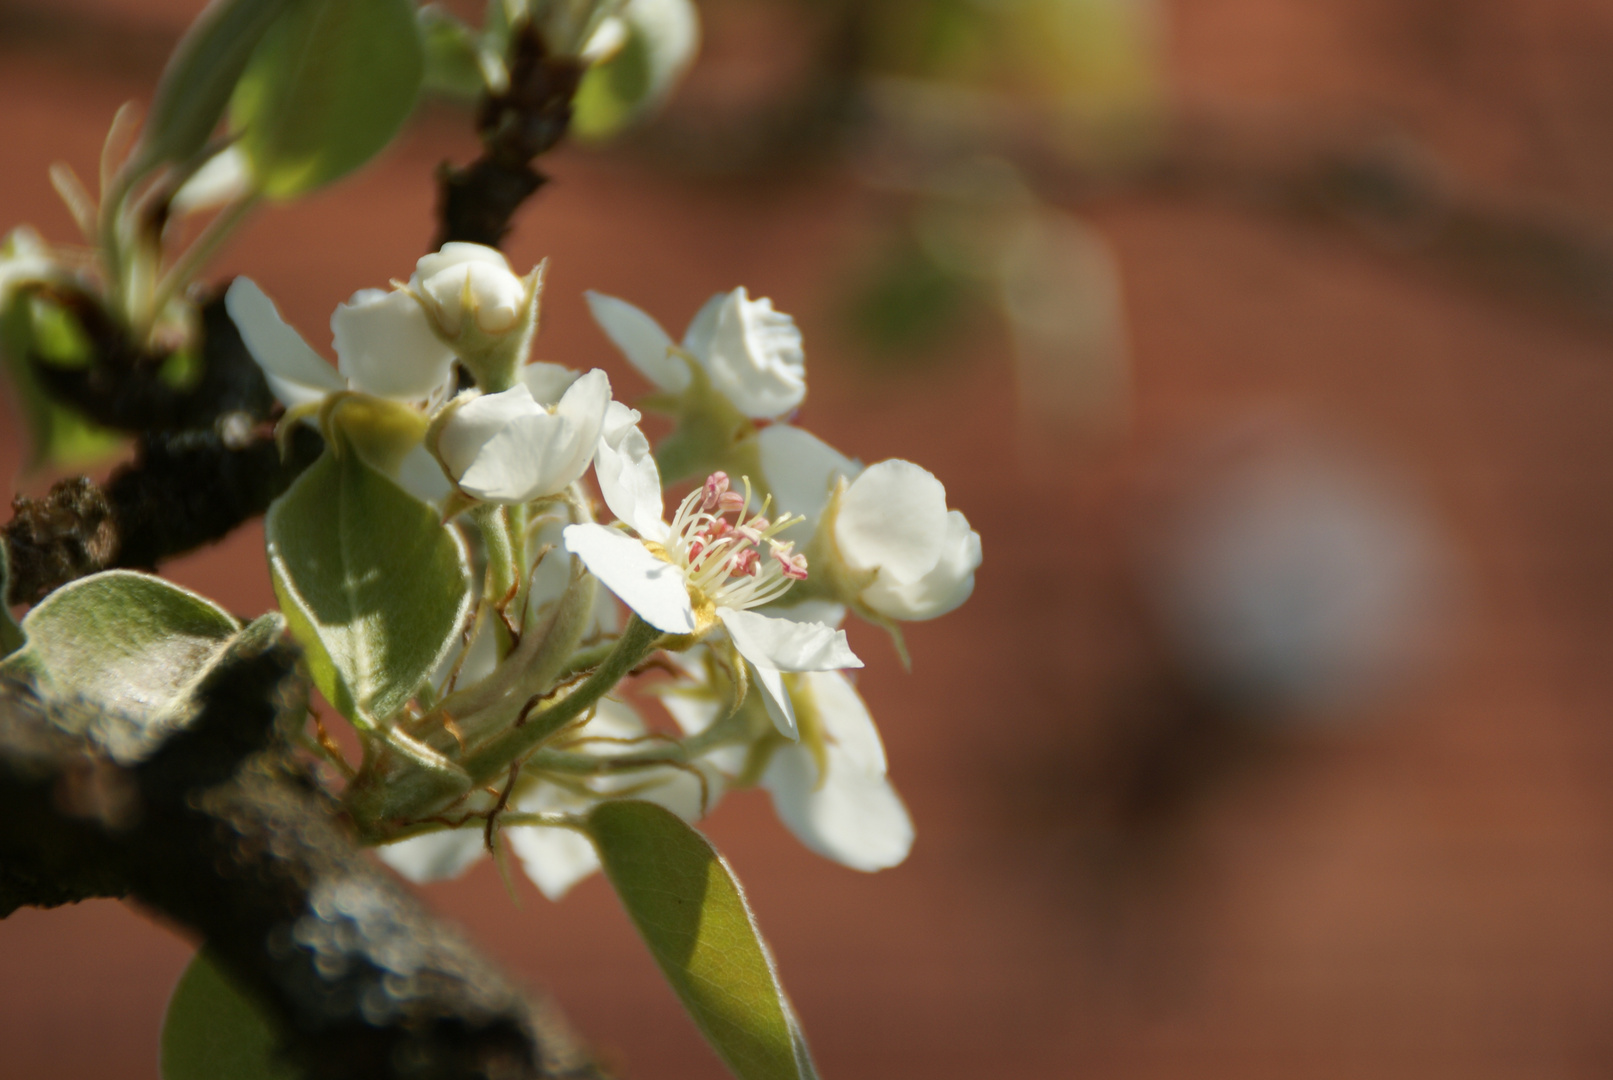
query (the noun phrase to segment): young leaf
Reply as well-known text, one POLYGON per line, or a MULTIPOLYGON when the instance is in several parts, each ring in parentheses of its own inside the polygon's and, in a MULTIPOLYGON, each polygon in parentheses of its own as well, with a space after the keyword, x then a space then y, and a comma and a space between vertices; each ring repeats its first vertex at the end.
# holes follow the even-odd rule
POLYGON ((272 1025, 257 1006, 231 984, 204 951, 197 953, 176 985, 164 1018, 160 1044, 160 1065, 162 1080, 293 1080, 301 1074, 274 1056, 276 1039, 272 1025))
POLYGON ((365 163, 392 140, 412 110, 424 73, 424 51, 411 0, 296 0, 270 29, 239 83, 231 104, 232 127, 241 132, 241 146, 262 191, 272 197, 290 198, 337 179, 365 163))
POLYGON ((313 680, 328 700, 357 725, 366 726, 401 709, 444 657, 459 635, 471 601, 466 554, 456 532, 441 522, 434 511, 363 462, 351 446, 342 445, 340 454, 329 449, 270 509, 265 519, 268 554, 275 591, 295 637, 307 652, 313 680))
POLYGON ((423 87, 425 91, 468 102, 474 102, 486 88, 479 61, 476 36, 470 27, 436 4, 428 4, 417 11, 425 50, 425 63, 423 87))
POLYGON ((9 549, 4 543, 0 543, 0 658, 8 656, 22 647, 26 642, 26 635, 11 615, 8 601, 10 572, 9 563, 9 549))
POLYGON ((30 611, 21 624, 29 643, 5 664, 23 666, 62 692, 81 696, 109 708, 157 713, 174 703, 194 676, 225 648, 239 627, 235 619, 212 602, 155 576, 115 569, 83 578, 57 589, 30 611))
POLYGON ((48 328, 39 324, 40 305, 23 290, 14 293, 0 316, 0 353, 12 382, 18 406, 25 416, 32 443, 30 466, 74 467, 88 464, 111 455, 123 444, 118 433, 99 427, 45 393, 35 377, 30 357, 50 343, 40 340, 41 331, 48 328))
POLYGON ((816 1076, 803 1036, 736 877, 706 839, 665 808, 639 800, 601 803, 589 816, 588 827, 608 877, 670 983, 712 1046, 741 1080, 807 1080, 816 1076))
POLYGON ((199 152, 211 137, 252 54, 275 19, 291 0, 213 0, 186 32, 166 66, 142 134, 137 170, 166 161, 183 162, 199 152))

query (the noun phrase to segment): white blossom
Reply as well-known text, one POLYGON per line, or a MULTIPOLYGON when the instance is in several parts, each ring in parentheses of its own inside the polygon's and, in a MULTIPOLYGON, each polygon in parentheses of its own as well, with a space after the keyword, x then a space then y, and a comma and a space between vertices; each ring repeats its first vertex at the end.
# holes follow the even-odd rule
POLYGON ((783 685, 783 673, 861 667, 841 631, 816 622, 798 623, 749 610, 778 599, 807 573, 805 559, 775 536, 789 520, 774 523, 747 511, 746 497, 730 489, 727 476, 717 472, 681 503, 670 525, 662 521, 659 476, 652 456, 627 454, 621 448, 638 442, 629 429, 612 431, 617 447, 604 437, 596 459, 609 465, 596 470, 606 502, 638 537, 608 526, 581 523, 564 529, 564 544, 608 588, 650 625, 673 634, 706 633, 720 623, 753 671, 769 713, 779 730, 792 739, 798 735, 792 706, 783 685))
POLYGON ((594 455, 610 398, 610 385, 605 373, 597 368, 573 382, 552 408, 538 403, 525 381, 499 393, 478 396, 454 405, 438 436, 436 450, 460 488, 474 497, 494 503, 522 503, 561 491, 583 475, 594 455))
MULTIPOLYGON (((773 747, 758 783, 768 791, 778 817, 803 844, 820 855, 859 871, 874 871, 900 864, 909 852, 914 838, 913 822, 888 777, 884 749, 870 714, 848 679, 838 672, 811 672, 789 676, 786 685, 801 725, 801 741, 773 747)), ((704 732, 727 707, 702 681, 698 665, 687 665, 695 684, 679 683, 661 693, 662 703, 687 734, 704 732)), ((745 745, 726 745, 708 753, 702 761, 731 780, 741 774, 750 751, 745 745)), ((810 614, 839 618, 816 604, 810 614)))
POLYGON ((409 284, 446 339, 460 337, 468 317, 483 334, 491 335, 507 334, 521 322, 529 300, 528 282, 510 270, 507 260, 497 249, 485 245, 463 242, 448 242, 438 251, 420 258, 409 284))
POLYGON ((744 286, 712 297, 693 318, 679 348, 652 317, 625 301, 595 292, 586 293, 594 319, 626 358, 660 389, 681 395, 690 385, 691 375, 680 351, 697 361, 714 389, 744 415, 753 419, 781 417, 801 404, 806 392, 801 333, 790 316, 774 310, 770 298, 749 299, 744 286))
POLYGON ((272 300, 249 278, 239 277, 229 286, 225 305, 251 355, 263 371, 272 391, 287 408, 311 404, 331 393, 349 389, 394 400, 425 403, 437 401, 451 389, 453 352, 434 335, 423 311, 406 293, 368 289, 359 291, 332 313, 331 324, 338 361, 334 369, 282 318, 272 300))
POLYGON ((904 621, 928 620, 955 609, 969 597, 982 556, 980 538, 960 511, 947 509, 945 488, 933 474, 913 463, 893 458, 865 469, 802 429, 778 423, 763 430, 757 438, 763 473, 781 509, 804 516, 797 535, 812 535, 828 519, 827 535, 816 537, 838 563, 855 595, 846 597, 878 615, 904 621), (839 491, 832 520, 824 514, 839 491))

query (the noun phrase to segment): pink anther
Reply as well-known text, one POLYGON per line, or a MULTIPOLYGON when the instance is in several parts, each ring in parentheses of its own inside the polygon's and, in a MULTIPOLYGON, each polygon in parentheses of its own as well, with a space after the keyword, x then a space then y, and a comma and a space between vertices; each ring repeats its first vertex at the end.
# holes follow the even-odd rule
POLYGON ((728 566, 730 574, 736 576, 755 576, 760 569, 758 552, 753 548, 747 548, 735 555, 728 566))
POLYGON ((806 555, 793 552, 793 544, 783 544, 773 548, 771 552, 774 558, 780 565, 785 576, 795 580, 805 580, 808 576, 808 567, 806 555))
POLYGON ((707 513, 717 512, 719 506, 723 505, 730 492, 730 479, 724 471, 715 471, 707 477, 704 483, 700 507, 707 513))

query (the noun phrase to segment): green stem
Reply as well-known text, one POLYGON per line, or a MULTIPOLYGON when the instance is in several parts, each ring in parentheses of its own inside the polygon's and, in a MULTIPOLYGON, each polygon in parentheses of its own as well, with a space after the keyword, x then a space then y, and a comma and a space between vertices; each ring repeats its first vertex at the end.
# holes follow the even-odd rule
POLYGON ((686 764, 712 749, 722 745, 746 741, 750 723, 742 713, 736 712, 690 737, 665 744, 653 750, 605 756, 558 750, 539 749, 529 760, 529 766, 538 770, 576 775, 600 775, 666 765, 686 764))
POLYGON ((160 319, 162 312, 173 295, 184 288, 200 271, 261 200, 259 193, 253 192, 230 203, 214 217, 162 278, 154 294, 151 307, 151 319, 160 319))
POLYGON ((485 783, 503 773, 510 764, 529 753, 585 712, 652 653, 662 637, 661 632, 634 615, 613 649, 591 676, 568 694, 543 709, 535 710, 519 726, 513 727, 469 753, 461 763, 476 785, 485 783))

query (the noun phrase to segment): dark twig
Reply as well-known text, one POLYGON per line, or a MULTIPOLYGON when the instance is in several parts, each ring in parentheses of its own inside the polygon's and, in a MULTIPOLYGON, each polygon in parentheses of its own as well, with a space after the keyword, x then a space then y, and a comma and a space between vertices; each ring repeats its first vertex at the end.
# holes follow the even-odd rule
POLYGON ((483 154, 468 166, 457 170, 445 164, 439 172, 439 233, 434 247, 454 240, 497 246, 509 231, 516 208, 548 179, 531 165, 531 160, 554 147, 564 135, 571 121, 571 103, 584 69, 576 58, 551 55, 531 25, 518 27, 509 63, 510 83, 505 93, 485 96, 478 113, 477 130, 483 141, 483 154))
POLYGON ((236 448, 214 431, 196 431, 142 436, 134 462, 117 470, 103 486, 79 476, 58 482, 44 499, 14 498, 12 520, 0 528, 10 556, 11 575, 8 603, 35 603, 52 590, 76 578, 114 567, 151 569, 167 559, 221 539, 244 521, 261 514, 318 455, 323 443, 314 430, 300 426, 293 434, 290 454, 283 460, 271 434, 258 435, 236 448))

